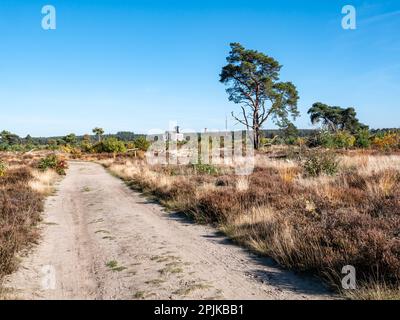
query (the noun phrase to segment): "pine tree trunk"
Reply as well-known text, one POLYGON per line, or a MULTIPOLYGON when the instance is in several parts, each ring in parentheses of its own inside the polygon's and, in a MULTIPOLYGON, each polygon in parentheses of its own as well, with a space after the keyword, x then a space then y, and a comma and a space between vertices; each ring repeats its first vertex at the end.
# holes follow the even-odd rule
POLYGON ((258 118, 259 120, 258 106, 256 105, 255 109, 254 107, 253 120, 254 140, 254 149, 257 150, 259 149, 259 125, 258 118))
POLYGON ((254 148, 255 150, 259 150, 259 134, 260 136, 259 128, 256 126, 254 129, 254 148))

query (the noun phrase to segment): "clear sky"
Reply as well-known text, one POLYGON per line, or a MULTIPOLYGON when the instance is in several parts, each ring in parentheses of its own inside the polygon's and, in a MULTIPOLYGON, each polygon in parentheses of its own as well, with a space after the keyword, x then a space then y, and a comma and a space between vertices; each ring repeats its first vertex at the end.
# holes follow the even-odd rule
MULTIPOLYGON (((166 129, 170 121, 176 120, 183 129, 224 129, 226 116, 239 107, 228 101, 224 86, 219 81, 219 74, 229 50, 229 42, 241 42, 246 48, 256 49, 274 57, 283 65, 281 80, 294 82, 300 94, 299 109, 302 115, 296 122, 297 127, 308 128, 312 126, 306 113, 312 103, 319 101, 332 105, 356 108, 361 121, 373 127, 400 127, 400 0, 261 0, 95 0, 0 0, 0 130, 5 129, 23 136, 29 133, 33 136, 63 135, 72 132, 79 134, 89 133, 94 126, 102 126, 108 133, 126 130, 143 133, 156 128, 166 129), (348 3, 357 8, 357 30, 344 30, 341 26, 341 8, 348 3), (45 31, 41 27, 41 7, 48 4, 55 6, 57 14, 57 29, 45 31)), ((228 117, 230 128, 238 128, 232 119, 228 117)), ((267 123, 265 128, 273 128, 272 123, 267 123)))

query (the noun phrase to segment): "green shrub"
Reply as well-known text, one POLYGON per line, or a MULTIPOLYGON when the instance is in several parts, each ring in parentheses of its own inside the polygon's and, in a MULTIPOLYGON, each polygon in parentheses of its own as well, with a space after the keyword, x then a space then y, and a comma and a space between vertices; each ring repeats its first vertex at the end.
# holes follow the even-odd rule
POLYGON ((53 154, 39 160, 38 167, 40 170, 44 171, 48 169, 53 169, 60 175, 66 175, 65 171, 68 167, 66 161, 58 158, 57 156, 53 154))
POLYGON ((80 146, 81 150, 84 152, 88 153, 93 152, 93 147, 92 143, 91 143, 88 141, 82 141, 81 145, 80 146))
POLYGON ((134 140, 134 143, 135 147, 143 151, 147 151, 150 146, 150 142, 144 137, 138 137, 138 138, 134 140))
POLYGON ((1 143, 0 146, 0 151, 4 151, 19 152, 28 150, 29 146, 20 144, 16 144, 10 145, 3 143, 1 143))
POLYGON ((101 153, 123 153, 127 151, 125 144, 121 141, 115 138, 111 137, 110 137, 94 145, 93 148, 96 152, 101 153))
POLYGON ((356 139, 353 135, 345 131, 337 131, 333 136, 334 147, 343 149, 344 148, 350 148, 354 146, 356 139))
POLYGON ((333 152, 320 151, 318 152, 312 152, 307 155, 305 160, 302 164, 303 169, 304 169, 307 176, 317 177, 323 174, 330 175, 335 175, 338 171, 339 167, 339 163, 336 156, 333 152))
POLYGON ((371 145, 371 138, 370 133, 368 129, 361 129, 363 130, 359 130, 356 135, 356 140, 355 145, 360 148, 369 148, 371 145))
POLYGON ((308 147, 313 148, 323 146, 321 147, 329 148, 333 148, 335 147, 335 143, 332 134, 326 131, 322 131, 308 138, 307 145, 308 147))
POLYGON ((285 143, 288 145, 295 145, 298 139, 297 137, 291 136, 289 138, 288 136, 285 140, 285 143))
POLYGON ((321 132, 319 138, 319 145, 322 146, 326 148, 335 148, 335 143, 333 134, 332 134, 329 132, 321 132))
POLYGON ((46 157, 39 160, 38 167, 40 170, 44 171, 48 169, 53 169, 56 167, 57 163, 57 159, 56 155, 50 155, 46 157))
POLYGON ((265 146, 265 145, 269 144, 269 140, 271 140, 265 137, 260 137, 260 144, 261 146, 265 146))
POLYGON ((309 138, 307 145, 310 147, 316 147, 321 146, 325 148, 333 149, 338 148, 350 148, 354 146, 356 139, 353 135, 345 131, 339 131, 335 133, 331 133, 327 131, 323 131, 309 138))
POLYGON ((4 176, 7 170, 7 166, 5 162, 1 161, 0 162, 0 177, 4 176))
POLYGON ((199 163, 193 165, 195 171, 199 174, 203 174, 214 175, 218 174, 218 169, 212 165, 208 164, 205 164, 199 163))

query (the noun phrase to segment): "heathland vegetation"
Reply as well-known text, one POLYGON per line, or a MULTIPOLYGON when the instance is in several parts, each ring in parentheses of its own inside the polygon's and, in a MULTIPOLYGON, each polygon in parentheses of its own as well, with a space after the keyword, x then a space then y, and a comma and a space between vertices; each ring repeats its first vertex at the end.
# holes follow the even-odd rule
POLYGON ((54 155, 47 155, 43 152, 34 154, 8 153, 0 153, 0 294, 1 292, 1 281, 4 275, 8 274, 16 269, 18 260, 16 256, 19 252, 38 240, 39 234, 37 227, 41 219, 41 212, 43 209, 43 202, 44 198, 53 192, 53 185, 58 178, 60 174, 64 174, 67 167, 66 161, 54 155))
MULTIPOLYGON (((334 106, 319 102, 312 105, 308 112, 311 122, 320 128, 313 130, 298 130, 290 120, 300 115, 297 108, 298 92, 293 83, 279 81, 280 64, 274 59, 235 43, 220 76, 220 81, 228 86, 229 99, 240 105, 242 115, 233 117, 254 134, 255 169, 249 176, 237 176, 231 164, 191 163, 187 165, 151 165, 146 162, 146 152, 152 144, 143 136, 128 131, 106 136, 102 128, 93 128, 93 135, 78 136, 72 133, 64 137, 46 138, 20 137, 7 131, 0 132, 0 277, 16 269, 16 253, 37 239, 36 225, 40 219, 43 197, 51 192, 53 183, 58 176, 66 174, 67 158, 98 161, 130 185, 157 199, 171 210, 182 212, 198 222, 213 224, 236 242, 260 254, 270 256, 283 266, 296 270, 316 274, 337 290, 355 298, 399 299, 400 257, 400 129, 373 130, 358 120, 355 108, 334 106), (354 266, 357 272, 357 290, 343 291, 341 286, 342 268, 347 265, 354 266), (270 119, 280 128, 276 130, 261 129, 270 119)), ((177 143, 177 152, 185 153, 187 146, 184 140, 177 143)), ((202 142, 199 134, 198 146, 202 142)))
POLYGON ((341 292, 342 267, 349 265, 356 267, 358 290, 343 292, 359 298, 399 298, 398 283, 400 264, 399 247, 400 207, 400 155, 381 155, 358 151, 336 155, 322 152, 307 151, 303 156, 293 156, 293 150, 275 147, 266 152, 259 153, 256 158, 256 167, 251 175, 243 177, 235 175, 233 167, 196 165, 188 166, 149 166, 145 161, 122 158, 103 160, 103 164, 133 187, 154 197, 171 210, 183 212, 198 222, 213 224, 238 243, 247 247, 258 253, 272 257, 285 267, 317 274, 341 292))

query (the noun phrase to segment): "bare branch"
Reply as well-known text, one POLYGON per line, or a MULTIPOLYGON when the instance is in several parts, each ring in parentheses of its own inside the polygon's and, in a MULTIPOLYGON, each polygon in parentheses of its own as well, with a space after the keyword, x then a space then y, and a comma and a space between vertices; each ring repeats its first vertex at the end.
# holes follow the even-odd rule
POLYGON ((250 128, 249 126, 247 117, 244 107, 242 107, 242 109, 244 120, 242 120, 236 117, 233 112, 231 113, 233 118, 240 123, 246 126, 246 128, 250 128))

